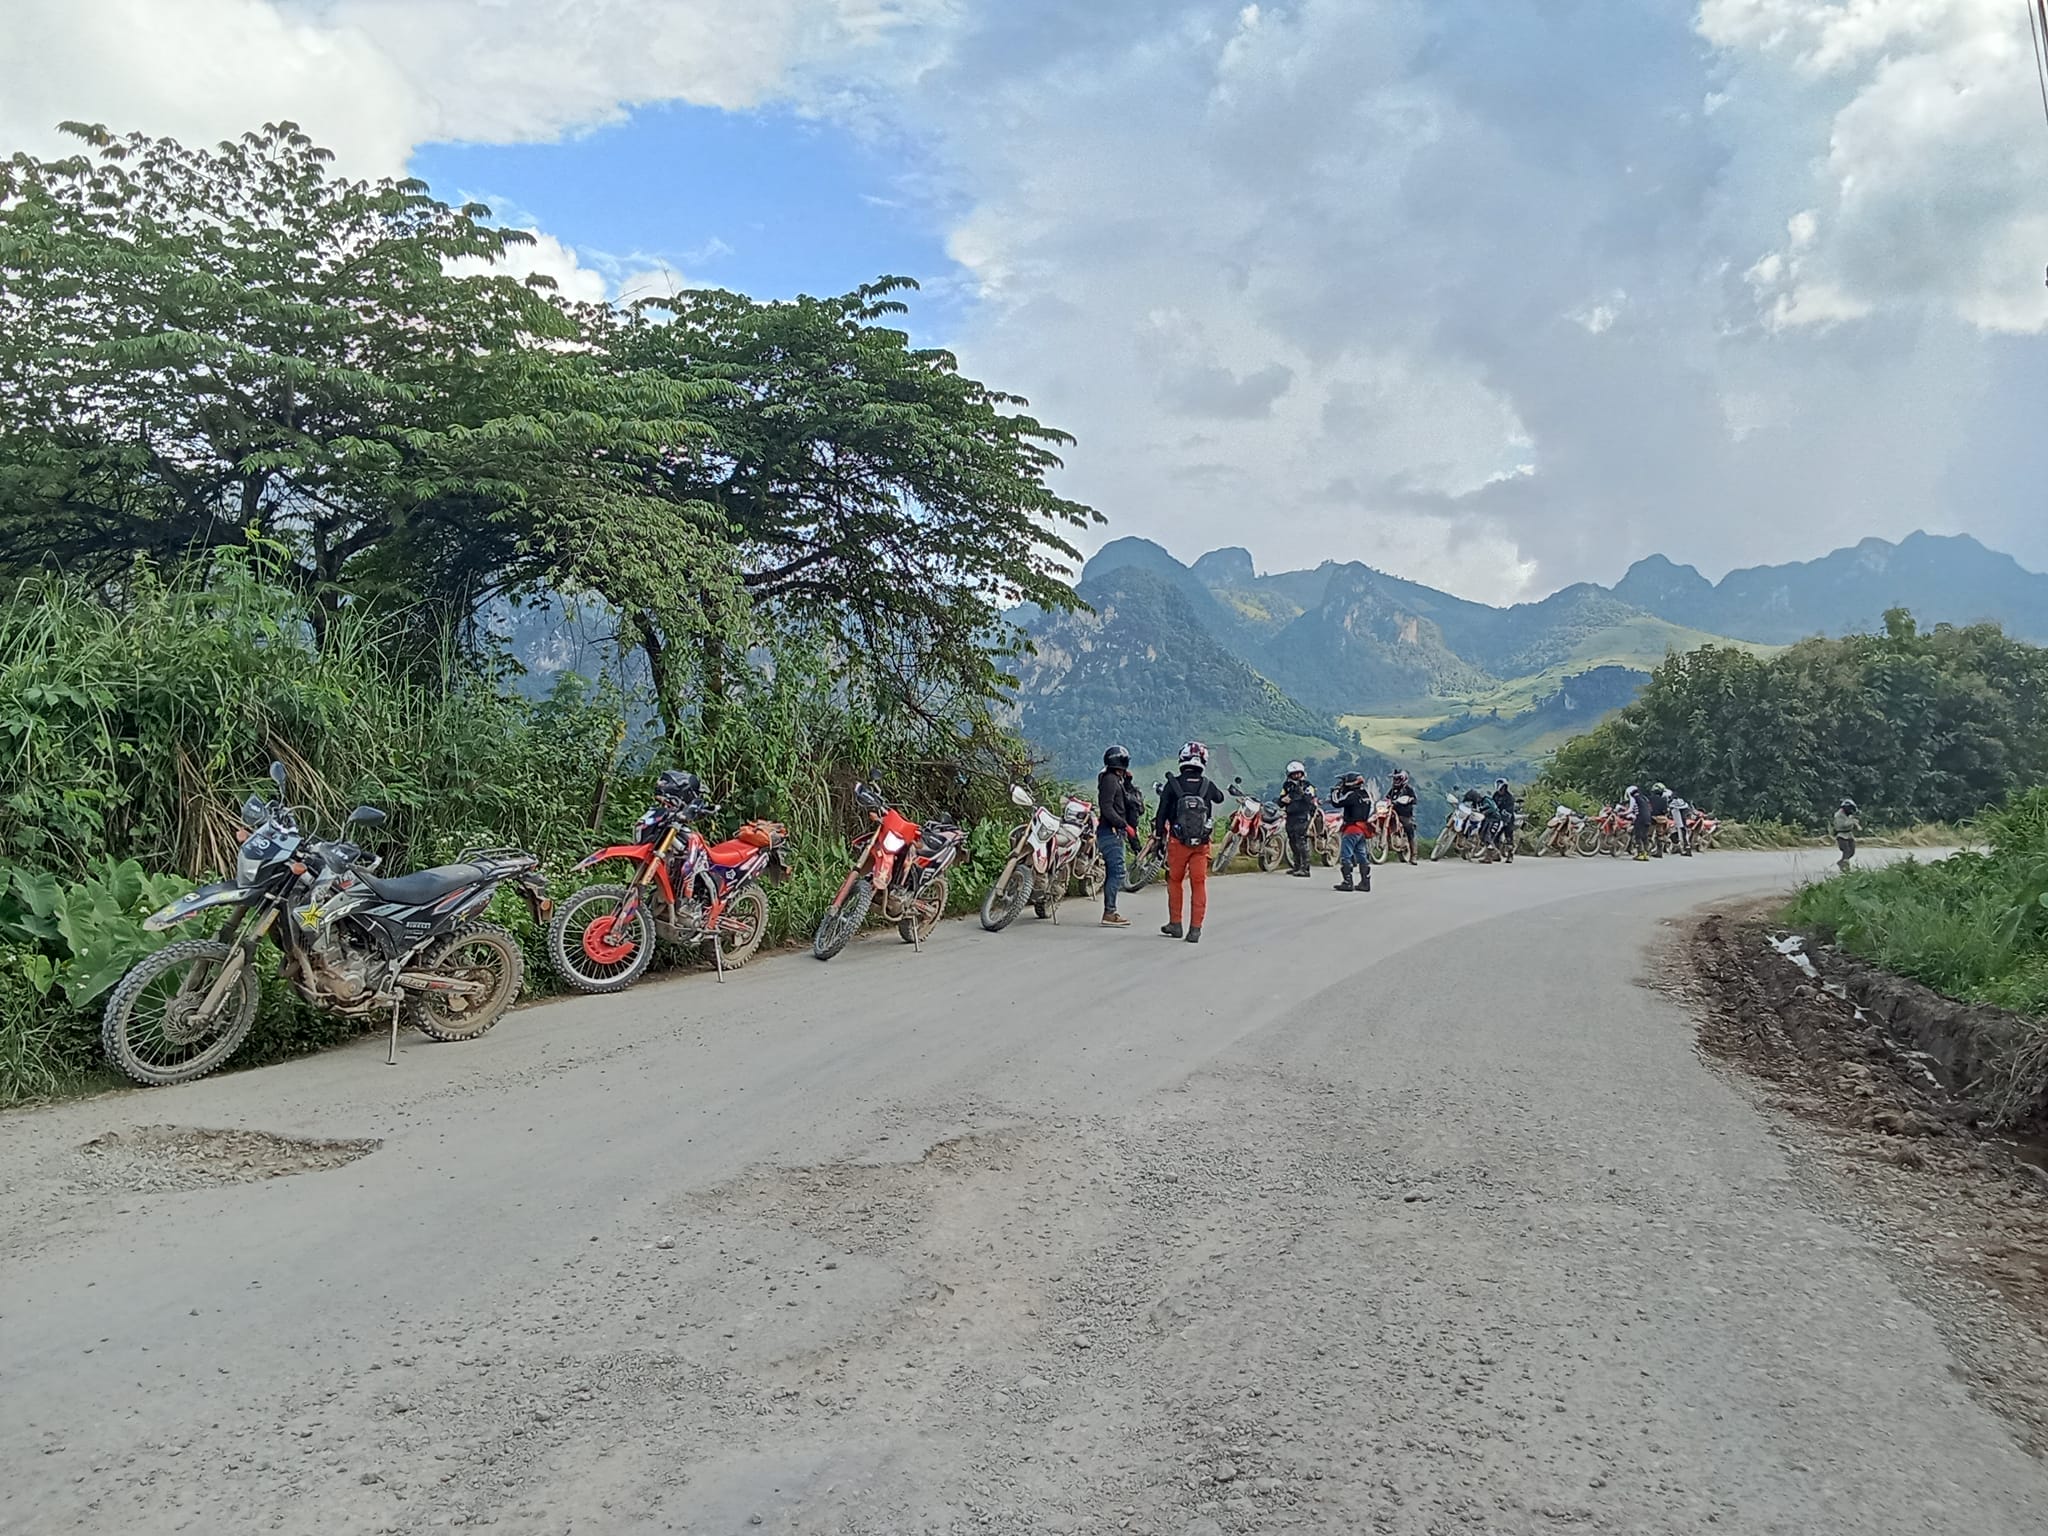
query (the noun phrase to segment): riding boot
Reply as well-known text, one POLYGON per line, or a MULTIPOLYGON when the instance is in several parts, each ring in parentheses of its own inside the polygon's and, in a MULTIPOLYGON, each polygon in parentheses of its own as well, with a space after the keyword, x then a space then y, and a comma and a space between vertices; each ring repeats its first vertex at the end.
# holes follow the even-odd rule
POLYGON ((1354 890, 1353 877, 1353 867, 1349 862, 1341 864, 1342 881, 1333 888, 1339 891, 1348 892, 1354 890))

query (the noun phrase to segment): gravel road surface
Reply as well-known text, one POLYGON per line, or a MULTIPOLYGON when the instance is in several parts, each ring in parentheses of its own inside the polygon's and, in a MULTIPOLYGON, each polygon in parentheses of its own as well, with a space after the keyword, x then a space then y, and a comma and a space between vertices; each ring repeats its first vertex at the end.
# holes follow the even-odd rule
POLYGON ((2035 1536, 2048 1528, 2048 1474, 1966 1390, 1933 1325, 1853 1226, 1812 1205, 1760 1114, 1695 1056, 1693 1021, 1640 982, 1668 925, 1698 905, 1819 873, 1823 856, 1728 853, 1646 867, 1606 860, 1384 870, 1369 898, 1279 876, 1221 880, 1199 949, 1159 938, 1160 892, 1128 899, 1134 931, 1103 932, 1076 901, 1062 924, 946 925, 921 955, 884 932, 823 967, 805 956, 519 1011, 478 1043, 407 1046, 390 1070, 377 1040, 269 1070, 0 1118, 0 1532, 372 1533, 486 1525, 500 1532, 962 1533, 1929 1532, 2035 1536))

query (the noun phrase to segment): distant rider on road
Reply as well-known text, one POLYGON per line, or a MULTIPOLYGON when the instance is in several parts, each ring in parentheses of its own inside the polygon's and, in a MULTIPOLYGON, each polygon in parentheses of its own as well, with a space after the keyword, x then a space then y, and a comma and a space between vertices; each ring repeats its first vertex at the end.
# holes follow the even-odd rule
POLYGON ((1163 783, 1154 829, 1167 848, 1168 923, 1160 929, 1167 937, 1199 943, 1207 906, 1208 851, 1212 838, 1214 810, 1225 798, 1223 790, 1206 777, 1208 750, 1200 741, 1191 741, 1182 748, 1177 775, 1163 783), (1184 887, 1188 887, 1187 927, 1182 926, 1184 887))
POLYGON ((1415 820, 1418 803, 1418 794, 1405 770, 1396 770, 1392 775, 1389 800, 1398 824, 1399 834, 1405 846, 1404 860, 1411 864, 1417 863, 1415 820))
POLYGON ((1305 764, 1299 761, 1288 763, 1285 782, 1278 798, 1285 817, 1292 876, 1310 878, 1309 830, 1312 818, 1320 812, 1319 796, 1315 787, 1308 782, 1305 764))

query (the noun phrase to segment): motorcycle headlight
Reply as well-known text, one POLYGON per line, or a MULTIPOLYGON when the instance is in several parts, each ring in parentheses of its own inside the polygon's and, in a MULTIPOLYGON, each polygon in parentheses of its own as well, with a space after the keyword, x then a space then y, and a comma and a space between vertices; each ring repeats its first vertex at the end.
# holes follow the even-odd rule
POLYGON ((906 839, 893 832, 884 832, 883 837, 883 849, 891 854, 901 851, 906 845, 906 839))

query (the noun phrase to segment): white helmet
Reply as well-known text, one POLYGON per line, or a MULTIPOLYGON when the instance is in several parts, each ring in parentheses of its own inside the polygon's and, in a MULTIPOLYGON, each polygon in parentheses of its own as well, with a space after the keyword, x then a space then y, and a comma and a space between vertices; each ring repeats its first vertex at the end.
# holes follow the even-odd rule
POLYGON ((1298 760, 1288 762, 1286 773, 1288 777, 1305 775, 1306 771, 1305 764, 1298 760))
POLYGON ((1188 766, 1199 766, 1206 767, 1209 757, 1208 750, 1204 744, 1198 741, 1190 741, 1184 745, 1179 756, 1179 765, 1184 768, 1188 766))

